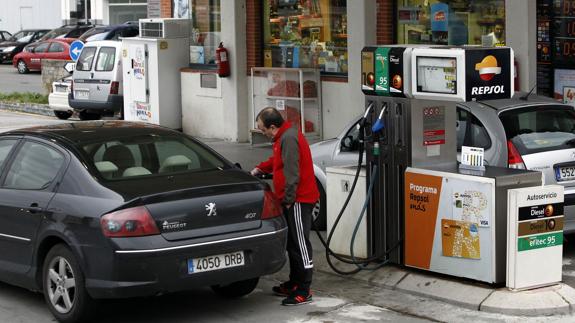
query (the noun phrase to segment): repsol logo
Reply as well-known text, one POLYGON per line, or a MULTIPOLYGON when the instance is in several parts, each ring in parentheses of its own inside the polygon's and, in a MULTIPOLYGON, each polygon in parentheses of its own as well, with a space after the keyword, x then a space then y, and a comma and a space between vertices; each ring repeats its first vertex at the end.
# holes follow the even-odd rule
POLYGON ((437 195, 437 188, 424 186, 418 185, 416 185, 412 183, 410 183, 410 189, 411 191, 415 191, 421 194, 426 193, 434 194, 437 195))
POLYGON ((504 86, 505 85, 496 85, 494 86, 489 86, 473 87, 471 93, 471 95, 475 95, 494 94, 500 94, 505 93, 504 86))

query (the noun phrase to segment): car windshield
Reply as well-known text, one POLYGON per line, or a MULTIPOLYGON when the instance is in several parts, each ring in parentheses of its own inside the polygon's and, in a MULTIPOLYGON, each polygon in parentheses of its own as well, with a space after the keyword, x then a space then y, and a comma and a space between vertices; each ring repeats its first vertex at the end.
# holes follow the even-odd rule
POLYGON ((30 41, 34 33, 33 31, 21 31, 17 33, 10 38, 10 41, 14 41, 24 43, 26 43, 30 41))
POLYGON ((101 40, 105 40, 105 38, 109 32, 110 30, 107 28, 94 28, 89 30, 80 36, 79 39, 85 42, 92 41, 101 40))
POLYGON ((93 142, 83 146, 83 150, 88 157, 87 158, 104 180, 125 180, 130 178, 151 176, 201 172, 224 169, 230 167, 227 163, 196 142, 184 136, 141 135, 104 141, 93 142))
POLYGON ((72 30, 73 30, 74 27, 70 26, 71 27, 64 27, 55 29, 45 34, 40 40, 46 40, 56 38, 63 38, 66 34, 72 30))
POLYGON ((562 149, 575 148, 575 112, 574 108, 568 106, 554 105, 543 105, 519 109, 514 109, 502 112, 499 116, 506 132, 507 140, 511 140, 515 146, 522 155, 562 149))

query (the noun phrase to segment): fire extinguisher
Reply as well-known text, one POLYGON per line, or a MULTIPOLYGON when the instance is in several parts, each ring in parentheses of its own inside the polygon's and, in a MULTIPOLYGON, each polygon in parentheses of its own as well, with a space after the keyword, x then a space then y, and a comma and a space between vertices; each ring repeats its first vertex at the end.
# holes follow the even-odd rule
POLYGON ((220 77, 226 77, 230 76, 230 69, 228 51, 224 46, 223 48, 223 42, 221 42, 216 50, 216 54, 217 72, 220 77))

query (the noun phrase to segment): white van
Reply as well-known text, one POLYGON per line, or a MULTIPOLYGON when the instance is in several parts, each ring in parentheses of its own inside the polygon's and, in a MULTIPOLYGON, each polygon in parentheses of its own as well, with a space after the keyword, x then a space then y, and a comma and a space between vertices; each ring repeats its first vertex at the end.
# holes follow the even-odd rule
POLYGON ((86 44, 83 49, 78 59, 72 78, 72 89, 68 97, 69 105, 75 110, 79 112, 79 116, 81 120, 87 120, 98 119, 103 116, 112 116, 119 112, 121 114, 123 110, 123 92, 121 58, 121 47, 122 43, 117 41, 94 41, 86 44))

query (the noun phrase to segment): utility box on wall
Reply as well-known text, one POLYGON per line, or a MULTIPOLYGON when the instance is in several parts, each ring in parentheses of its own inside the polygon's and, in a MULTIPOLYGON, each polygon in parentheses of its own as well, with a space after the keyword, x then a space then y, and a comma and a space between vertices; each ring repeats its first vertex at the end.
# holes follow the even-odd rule
POLYGON ((182 121, 180 75, 180 68, 187 66, 189 58, 189 41, 188 37, 178 38, 142 38, 137 37, 122 39, 122 58, 124 90, 124 114, 125 120, 142 121, 160 125, 175 129, 182 129, 182 121))

